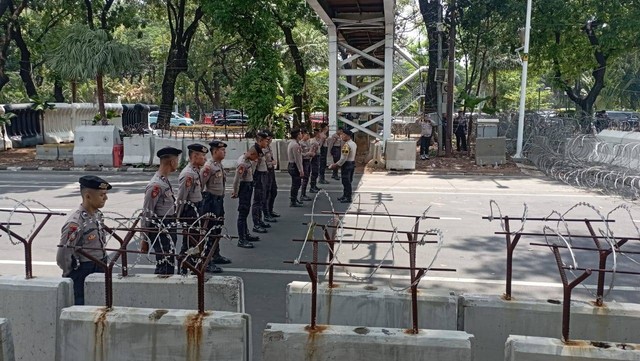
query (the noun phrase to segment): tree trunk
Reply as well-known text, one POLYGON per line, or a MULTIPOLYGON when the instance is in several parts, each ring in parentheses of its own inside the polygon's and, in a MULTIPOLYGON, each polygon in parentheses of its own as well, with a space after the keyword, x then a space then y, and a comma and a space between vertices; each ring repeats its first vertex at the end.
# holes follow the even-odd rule
POLYGON ((62 82, 57 77, 54 81, 54 97, 55 101, 59 103, 63 103, 65 100, 63 92, 62 82))
POLYGON ((33 80, 31 69, 32 69, 31 57, 31 53, 27 45, 22 36, 20 24, 16 23, 15 22, 14 27, 13 39, 20 52, 20 69, 19 73, 25 88, 27 94, 29 98, 34 98, 38 96, 37 90, 33 80))
MULTIPOLYGON (((293 99, 296 116, 299 122, 302 120, 303 106, 303 94, 306 83, 306 71, 301 54, 293 37, 292 28, 287 26, 278 18, 277 18, 279 26, 283 32, 293 60, 294 62, 296 75, 301 79, 300 89, 296 89, 296 91, 293 95, 293 99)), ((299 127, 301 125, 299 124, 293 126, 299 127)), ((308 121, 309 114, 306 115, 308 121)))
POLYGON ((200 88, 199 90, 200 81, 195 79, 194 84, 194 100, 198 109, 199 115, 199 121, 202 121, 204 116, 205 110, 204 104, 202 102, 200 98, 200 88))
POLYGON ((438 84, 435 79, 435 75, 438 62, 438 36, 437 25, 439 18, 439 12, 441 11, 440 0, 419 0, 419 4, 424 24, 426 25, 429 45, 428 50, 429 57, 428 58, 429 62, 428 66, 427 79, 425 94, 425 113, 433 112, 437 111, 437 88, 438 84))
POLYGON ((97 94, 98 101, 99 113, 101 116, 102 125, 104 125, 108 124, 108 121, 106 116, 105 105, 104 95, 103 80, 103 76, 102 74, 98 74, 96 78, 96 82, 97 94))
POLYGON ((175 98, 175 86, 177 78, 182 71, 186 70, 186 63, 184 68, 178 66, 177 55, 173 55, 170 51, 167 61, 167 68, 163 78, 161 94, 161 103, 156 126, 159 129, 168 129, 170 125, 170 120, 175 98), (169 65, 173 63, 173 67, 169 65))
POLYGON ((77 81, 73 80, 71 82, 72 101, 72 103, 76 103, 77 101, 77 81))

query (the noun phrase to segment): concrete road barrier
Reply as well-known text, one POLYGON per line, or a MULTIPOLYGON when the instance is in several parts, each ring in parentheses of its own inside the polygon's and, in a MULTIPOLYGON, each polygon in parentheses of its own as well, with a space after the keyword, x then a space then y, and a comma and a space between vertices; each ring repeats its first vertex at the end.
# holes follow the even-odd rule
POLYGON ((65 361, 70 359, 58 358, 56 351, 60 335, 58 319, 62 309, 73 305, 73 291, 72 280, 65 278, 35 278, 27 280, 22 276, 0 276, 0 315, 10 321, 14 343, 15 359, 23 361, 65 361))
POLYGON ((153 137, 153 144, 152 149, 154 149, 153 156, 153 165, 160 165, 160 159, 156 155, 157 151, 165 147, 173 147, 179 149, 183 151, 179 158, 180 162, 184 161, 187 157, 185 153, 186 148, 184 145, 183 139, 169 138, 153 137))
POLYGON ((571 343, 567 344, 562 343, 559 339, 538 337, 520 336, 510 336, 507 341, 505 347, 505 361, 609 361, 613 360, 628 361, 635 361, 640 360, 640 345, 636 344, 625 344, 601 342, 572 341, 571 343))
MULTIPOLYGON (((113 280, 113 304, 117 307, 154 308, 197 310, 197 280, 195 276, 186 277, 175 275, 164 277, 148 274, 142 274, 125 277, 115 276, 113 280)), ((205 309, 215 311, 244 312, 244 288, 242 278, 234 276, 209 276, 205 282, 205 309)), ((85 305, 105 306, 104 283, 104 274, 92 274, 85 279, 85 305)))
POLYGON ((58 160, 59 155, 58 152, 58 144, 45 144, 43 145, 36 145, 36 160, 58 160))
MULTIPOLYGON (((280 142, 276 143, 279 168, 280 171, 287 171, 288 163, 289 162, 288 157, 288 151, 287 153, 289 142, 291 140, 285 139, 280 142)), ((332 162, 327 163, 331 165, 332 162)))
POLYGON ((249 145, 248 141, 244 139, 230 139, 224 142, 228 145, 226 149, 226 156, 222 163, 223 167, 227 169, 235 169, 237 166, 239 157, 243 155, 248 149, 249 145))
POLYGON ((13 341, 12 337, 11 328, 8 320, 0 317, 0 361, 15 361, 15 358, 13 346, 13 341))
POLYGON ((148 135, 144 136, 138 135, 137 134, 130 137, 124 137, 123 142, 124 153, 123 164, 132 164, 134 165, 139 164, 150 165, 155 154, 153 136, 148 135))
POLYGON ((307 325, 295 324, 269 324, 263 334, 263 361, 321 361, 338 360, 361 361, 381 360, 388 361, 416 361, 420 360, 455 361, 472 360, 473 335, 458 331, 422 330, 416 335, 406 333, 404 329, 390 328, 379 328, 340 326, 318 326, 317 331, 308 330, 307 325))
POLYGON ((148 361, 156 360, 189 361, 203 360, 230 361, 248 361, 251 354, 250 316, 242 313, 216 312, 201 315, 194 311, 138 308, 115 308, 109 311, 102 307, 88 306, 74 306, 64 310, 60 318, 62 334, 61 342, 61 360, 102 361, 120 361, 125 360, 148 361))
MULTIPOLYGON (((540 300, 518 300, 506 301, 498 296, 476 295, 464 294, 459 302, 462 329, 476 336, 476 361, 490 361, 502 359, 504 355, 504 346, 509 335, 521 335, 559 338, 561 334, 562 314, 562 305, 540 300)), ((640 321, 640 304, 618 303, 607 303, 605 307, 596 307, 588 303, 573 301, 571 309, 571 339, 597 340, 627 343, 640 343, 640 332, 637 332, 640 321)))
POLYGON ((80 126, 75 129, 75 139, 73 152, 74 166, 96 166, 113 167, 113 151, 114 145, 122 144, 120 138, 118 129, 112 125, 98 125, 94 126, 80 126))
MULTIPOLYGON (((404 328, 410 328, 412 324, 411 297, 409 291, 399 293, 384 287, 379 288, 374 286, 360 285, 340 285, 335 288, 328 288, 328 284, 322 284, 318 286, 317 301, 317 322, 322 324, 356 326, 404 328)), ((418 315, 419 327, 426 329, 457 330, 458 297, 453 293, 420 289, 418 296, 418 315)), ((311 300, 311 283, 305 282, 293 282, 287 285, 286 316, 287 323, 310 324, 311 300)))

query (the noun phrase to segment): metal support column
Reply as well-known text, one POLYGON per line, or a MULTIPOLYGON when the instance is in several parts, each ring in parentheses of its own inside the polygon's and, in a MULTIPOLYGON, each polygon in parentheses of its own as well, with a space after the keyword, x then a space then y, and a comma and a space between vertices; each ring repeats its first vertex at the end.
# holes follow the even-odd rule
POLYGON ((329 120, 329 124, 330 134, 336 133, 337 128, 337 99, 338 95, 337 91, 338 81, 338 40, 336 28, 333 26, 328 26, 329 48, 329 92, 328 96, 329 120))

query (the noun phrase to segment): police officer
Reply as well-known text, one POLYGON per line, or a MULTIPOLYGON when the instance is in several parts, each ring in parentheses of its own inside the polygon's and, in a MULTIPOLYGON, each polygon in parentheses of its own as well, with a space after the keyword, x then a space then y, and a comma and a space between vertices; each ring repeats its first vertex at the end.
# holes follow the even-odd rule
POLYGON ((321 156, 321 141, 322 143, 321 131, 318 129, 314 129, 313 133, 313 137, 308 142, 310 146, 311 152, 313 155, 310 162, 310 193, 316 193, 321 189, 317 187, 317 181, 319 173, 319 167, 320 163, 319 159, 321 156))
MULTIPOLYGON (((196 144, 188 145, 189 163, 181 172, 179 176, 179 182, 176 200, 177 213, 180 221, 183 225, 183 229, 188 233, 193 233, 200 228, 200 225, 195 223, 200 216, 199 211, 201 206, 202 196, 202 184, 200 176, 200 169, 205 163, 208 150, 204 145, 196 144)), ((182 245, 180 253, 182 255, 186 254, 188 249, 198 245, 198 240, 189 235, 183 235, 182 245)), ((190 257, 184 260, 195 266, 197 261, 190 257)), ((189 269, 182 267, 181 272, 186 273, 189 269)))
POLYGON ((266 147, 262 149, 265 156, 265 161, 267 165, 266 200, 265 200, 263 209, 264 215, 264 221, 272 223, 277 222, 277 218, 281 215, 274 211, 274 205, 278 190, 276 181, 275 168, 277 164, 271 145, 273 138, 273 133, 269 130, 265 130, 264 133, 266 133, 268 142, 266 147))
MULTIPOLYGON (((169 227, 169 232, 148 232, 148 236, 155 253, 173 253, 175 250, 176 236, 175 231, 175 198, 173 190, 168 178, 169 174, 175 172, 179 165, 179 156, 183 151, 172 147, 166 147, 157 151, 156 155, 160 158, 160 165, 158 170, 151 179, 146 188, 143 206, 143 223, 145 227, 150 228, 169 227)), ((175 274, 175 257, 171 256, 156 255, 156 261, 155 274, 175 274)), ((143 251, 146 246, 143 243, 143 251)))
POLYGON ((251 236, 248 231, 247 220, 251 206, 251 200, 253 192, 253 172, 251 163, 257 161, 259 156, 255 147, 251 147, 244 155, 239 158, 233 184, 233 192, 231 198, 239 198, 237 226, 239 238, 238 247, 245 248, 254 248, 252 241, 258 241, 259 238, 251 236))
MULTIPOLYGON (((211 213, 223 221, 209 224, 210 227, 215 227, 210 234, 214 236, 207 239, 207 248, 204 255, 208 254, 216 239, 215 235, 220 235, 221 233, 224 220, 224 201, 226 182, 226 174, 221 161, 225 158, 227 144, 219 140, 215 140, 209 143, 211 152, 212 159, 206 162, 200 171, 200 174, 204 189, 203 193, 202 210, 202 214, 211 213)), ((221 268, 216 265, 221 264, 228 264, 232 261, 220 254, 219 241, 213 251, 213 257, 207 268, 207 272, 216 273, 222 272, 221 268)))
POLYGON ((295 129, 291 131, 291 139, 289 143, 287 152, 288 156, 288 172, 291 177, 290 202, 290 207, 302 207, 302 202, 298 201, 297 197, 301 184, 301 178, 304 174, 302 155, 302 149, 299 143, 301 139, 302 135, 299 129, 295 129))
MULTIPOLYGON (((336 132, 328 139, 328 147, 334 163, 338 162, 341 156, 341 151, 343 144, 341 135, 344 129, 341 127, 339 127, 336 132)), ((340 180, 340 177, 338 175, 338 168, 333 168, 332 179, 340 180)))
POLYGON ((311 159, 313 158, 314 154, 310 144, 310 138, 309 134, 305 129, 301 129, 302 138, 299 142, 301 149, 303 165, 303 174, 301 177, 301 190, 300 201, 309 201, 312 199, 306 195, 307 188, 309 181, 311 169, 311 159))
POLYGON ((341 150, 341 157, 336 163, 332 164, 330 168, 335 169, 340 168, 343 188, 343 196, 337 199, 342 203, 350 203, 352 200, 352 184, 355 167, 355 159, 357 148, 356 144, 352 139, 354 134, 349 130, 345 129, 342 133, 342 139, 344 144, 341 150))
MULTIPOLYGON (((76 211, 71 214, 62 228, 60 245, 69 247, 88 248, 83 251, 99 260, 107 261, 104 249, 106 237, 103 227, 102 213, 99 209, 103 208, 107 199, 107 191, 111 189, 111 185, 99 177, 88 175, 79 179, 82 202, 76 211)), ((56 262, 63 272, 63 276, 73 279, 74 299, 74 305, 84 305, 84 280, 91 273, 104 273, 104 269, 89 258, 81 254, 74 249, 61 247, 57 250, 56 262)))
POLYGON ((328 139, 328 132, 329 128, 327 123, 323 123, 320 128, 320 147, 319 170, 319 184, 330 184, 325 178, 325 173, 327 166, 327 159, 328 149, 327 145, 328 139))
POLYGON ((268 145, 268 135, 263 131, 259 131, 256 135, 256 142, 254 146, 259 156, 256 165, 255 171, 253 175, 253 182, 254 186, 253 191, 253 203, 251 208, 253 225, 253 232, 260 233, 267 233, 266 228, 270 228, 272 226, 264 222, 262 218, 264 205, 266 198, 266 190, 268 171, 266 160, 263 150, 268 145))

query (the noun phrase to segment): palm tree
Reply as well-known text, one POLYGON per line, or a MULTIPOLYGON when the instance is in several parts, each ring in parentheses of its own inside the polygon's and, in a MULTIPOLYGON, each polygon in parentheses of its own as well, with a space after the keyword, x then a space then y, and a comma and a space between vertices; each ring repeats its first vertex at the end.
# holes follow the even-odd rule
POLYGON ((113 40, 108 32, 103 29, 93 30, 84 25, 79 25, 72 28, 69 34, 51 54, 48 62, 52 69, 62 77, 74 81, 88 79, 95 79, 98 100, 99 112, 102 122, 106 125, 107 119, 104 104, 104 92, 103 79, 105 75, 121 76, 122 74, 130 71, 137 66, 139 57, 136 50, 129 46, 113 40))

